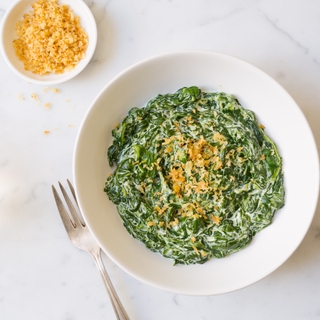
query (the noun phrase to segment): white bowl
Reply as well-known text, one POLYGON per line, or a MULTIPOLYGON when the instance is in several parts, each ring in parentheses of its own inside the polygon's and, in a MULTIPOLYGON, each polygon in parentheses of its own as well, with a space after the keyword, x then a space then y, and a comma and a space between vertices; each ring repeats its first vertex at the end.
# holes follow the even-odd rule
POLYGON ((89 42, 85 57, 77 64, 75 68, 70 71, 66 71, 61 74, 38 75, 24 69, 24 64, 17 58, 13 44, 13 40, 17 38, 15 30, 16 23, 23 18, 23 14, 30 12, 32 10, 31 6, 36 0, 19 0, 12 4, 11 6, 6 12, 3 18, 0 30, 0 47, 5 60, 9 66, 18 76, 27 81, 33 83, 45 85, 51 85, 61 83, 69 80, 76 76, 84 69, 91 59, 95 51, 97 40, 97 28, 95 20, 88 6, 81 0, 60 0, 58 4, 67 4, 76 16, 79 16, 82 27, 84 28, 88 35, 89 42))
POLYGON ((74 176, 76 193, 86 222, 103 249, 113 261, 127 272, 141 281, 165 290, 182 294, 199 295, 211 295, 229 292, 245 287, 265 277, 285 262, 298 246, 309 228, 316 207, 319 187, 319 167, 318 156, 313 136, 305 118, 297 105, 289 95, 277 82, 255 67, 246 62, 221 53, 192 51, 169 54, 150 58, 127 69, 106 85, 93 102, 82 124, 77 138, 74 156, 74 176), (132 107, 142 107, 149 100, 158 94, 172 93, 181 87, 194 85, 208 91, 223 91, 235 95, 243 106, 254 111, 257 115, 259 120, 266 128, 266 132, 276 143, 283 158, 286 194, 285 207, 276 213, 273 223, 255 236, 251 244, 243 250, 222 259, 213 259, 202 265, 174 266, 172 261, 148 250, 144 245, 129 235, 124 227, 115 207, 103 191, 105 180, 112 170, 108 164, 106 152, 112 140, 111 131, 122 119, 132 107))

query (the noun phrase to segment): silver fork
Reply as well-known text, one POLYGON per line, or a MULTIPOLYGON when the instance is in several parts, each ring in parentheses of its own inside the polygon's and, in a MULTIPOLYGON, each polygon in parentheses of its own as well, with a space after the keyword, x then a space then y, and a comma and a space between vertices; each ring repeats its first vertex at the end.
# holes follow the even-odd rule
MULTIPOLYGON (((77 210, 70 199, 66 191, 60 182, 58 182, 63 196, 71 214, 71 218, 64 205, 57 191, 53 185, 52 189, 58 209, 65 228, 70 239, 74 245, 80 249, 89 253, 93 258, 99 270, 108 293, 117 318, 119 320, 130 320, 117 294, 107 273, 101 258, 101 249, 87 227, 84 222, 80 220, 77 210)), ((71 192, 77 206, 78 206, 74 188, 73 187, 69 180, 67 182, 71 192)))

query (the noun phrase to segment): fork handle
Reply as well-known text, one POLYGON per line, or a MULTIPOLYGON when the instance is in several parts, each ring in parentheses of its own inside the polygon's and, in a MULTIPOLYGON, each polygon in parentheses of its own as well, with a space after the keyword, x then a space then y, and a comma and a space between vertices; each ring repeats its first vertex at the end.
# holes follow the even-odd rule
POLYGON ((101 249, 99 248, 98 252, 91 253, 97 266, 99 270, 110 298, 111 302, 117 318, 117 320, 130 320, 117 294, 109 277, 107 273, 104 265, 101 258, 101 249))

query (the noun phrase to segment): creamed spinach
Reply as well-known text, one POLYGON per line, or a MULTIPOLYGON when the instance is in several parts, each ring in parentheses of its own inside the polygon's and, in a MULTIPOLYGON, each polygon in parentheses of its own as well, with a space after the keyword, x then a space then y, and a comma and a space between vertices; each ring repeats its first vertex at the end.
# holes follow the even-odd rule
POLYGON ((284 206, 284 191, 282 165, 282 160, 274 143, 264 132, 264 127, 259 124, 254 113, 242 107, 234 96, 221 92, 203 92, 197 86, 179 89, 175 94, 159 95, 148 102, 144 108, 132 108, 128 115, 112 132, 113 142, 108 151, 109 166, 118 165, 112 175, 107 178, 104 189, 112 202, 116 205, 125 227, 130 234, 141 241, 151 250, 174 260, 174 264, 188 264, 203 263, 212 257, 221 258, 240 250, 249 244, 255 234, 270 224, 276 210, 284 206))

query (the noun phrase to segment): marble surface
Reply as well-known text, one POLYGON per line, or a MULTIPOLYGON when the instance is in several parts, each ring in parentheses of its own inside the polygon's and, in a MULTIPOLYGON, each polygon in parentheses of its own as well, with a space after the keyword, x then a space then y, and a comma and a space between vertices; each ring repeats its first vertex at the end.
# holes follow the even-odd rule
MULTIPOLYGON (((300 106, 311 126, 318 148, 320 147, 320 40, 320 5, 318 0, 227 0, 108 0, 85 0, 95 16, 98 27, 98 44, 93 59, 83 72, 69 82, 54 86, 60 91, 44 90, 43 86, 30 84, 18 78, 0 57, 0 283, 0 320, 33 320, 116 319, 98 272, 91 257, 75 248, 69 240, 60 220, 51 192, 51 185, 68 178, 72 180, 72 163, 73 149, 79 126, 91 102, 106 83, 128 66, 150 56, 177 50, 196 49, 214 50, 237 56, 257 66, 279 82, 292 96, 300 106), (30 97, 35 92, 37 99, 30 97), (44 106, 50 102, 49 110, 44 106)), ((219 296, 199 297, 186 296, 165 292, 142 283, 128 275, 104 256, 104 261, 131 319, 148 320, 179 319, 187 320, 232 319, 302 319, 311 320, 320 318, 320 210, 318 206, 311 226, 304 240, 291 257, 278 269, 266 278, 251 286, 236 292, 219 296)), ((0 21, 10 4, 11 0, 0 0, 0 21)))

